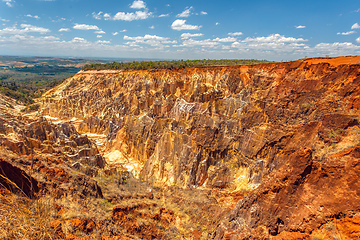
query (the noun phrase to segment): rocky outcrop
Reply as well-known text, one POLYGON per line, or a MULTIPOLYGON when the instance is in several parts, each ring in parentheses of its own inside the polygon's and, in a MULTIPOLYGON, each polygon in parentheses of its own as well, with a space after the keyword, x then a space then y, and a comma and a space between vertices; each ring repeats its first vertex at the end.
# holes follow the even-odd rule
MULTIPOLYGON (((360 144, 359 110, 360 76, 359 57, 342 57, 338 58, 305 59, 292 62, 230 67, 207 67, 164 70, 91 71, 79 73, 45 94, 42 100, 41 115, 76 122, 79 132, 106 136, 107 141, 100 149, 108 162, 131 172, 138 178, 149 181, 191 188, 203 188, 244 191, 248 193, 222 221, 214 232, 213 237, 219 239, 267 239, 271 238, 286 239, 292 234, 298 239, 305 239, 330 221, 336 221, 340 216, 353 219, 359 211, 358 196, 359 185, 354 180, 358 174, 358 148, 360 144)), ((84 150, 81 157, 95 154, 84 150)))
POLYGON ((143 178, 154 179, 171 184, 214 187, 237 189, 240 171, 246 168, 247 188, 253 188, 260 184, 263 177, 281 166, 291 153, 303 147, 313 149, 314 158, 322 159, 340 150, 333 146, 340 143, 342 149, 358 144, 343 141, 345 137, 356 139, 357 135, 354 131, 358 125, 357 117, 359 113, 356 103, 359 89, 357 84, 359 71, 358 65, 342 63, 357 63, 350 57, 335 59, 311 59, 292 62, 245 66, 189 68, 174 70, 124 71, 95 71, 79 73, 45 95, 43 102, 42 114, 64 119, 76 118, 82 120, 79 128, 81 132, 95 133, 107 135, 108 141, 105 152, 114 157, 111 162, 126 163, 137 163, 137 167, 127 167, 140 171, 143 178))
POLYGON ((283 231, 292 232, 297 232, 305 234, 309 237, 313 230, 319 228, 323 225, 334 219, 342 217, 353 217, 360 208, 359 200, 360 196, 359 191, 360 185, 355 179, 360 173, 360 159, 354 158, 354 154, 358 151, 358 147, 339 155, 347 155, 346 160, 339 161, 339 156, 332 156, 321 163, 312 159, 312 151, 309 149, 301 149, 291 155, 287 163, 270 176, 255 190, 249 194, 241 201, 236 206, 219 226, 214 239, 263 239, 277 235, 283 231))
POLYGON ((0 159, 0 183, 1 187, 5 188, 12 192, 23 194, 28 197, 33 198, 39 191, 38 182, 34 178, 30 176, 24 171, 4 160, 0 159))

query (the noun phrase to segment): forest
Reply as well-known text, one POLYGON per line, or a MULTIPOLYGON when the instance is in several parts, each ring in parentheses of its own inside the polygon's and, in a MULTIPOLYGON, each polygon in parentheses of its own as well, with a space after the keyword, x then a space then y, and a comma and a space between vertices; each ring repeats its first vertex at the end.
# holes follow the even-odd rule
POLYGON ((188 67, 220 66, 243 65, 252 65, 256 64, 269 63, 269 61, 265 60, 246 59, 242 60, 232 59, 224 59, 216 60, 205 59, 201 60, 181 60, 159 61, 144 61, 122 62, 100 63, 92 64, 88 64, 80 69, 84 71, 89 70, 102 70, 106 69, 121 70, 136 70, 159 69, 178 69, 188 67))

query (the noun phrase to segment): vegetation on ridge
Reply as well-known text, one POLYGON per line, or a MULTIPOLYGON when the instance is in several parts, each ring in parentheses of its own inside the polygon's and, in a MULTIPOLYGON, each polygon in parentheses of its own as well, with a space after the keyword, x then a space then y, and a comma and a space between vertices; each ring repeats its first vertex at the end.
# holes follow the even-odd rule
POLYGON ((51 57, 30 57, 8 56, 0 56, 0 93, 16 100, 20 103, 27 105, 34 103, 34 98, 40 97, 42 93, 59 84, 65 79, 70 77, 80 70, 80 67, 90 63, 101 62, 101 60, 81 59, 49 58, 51 57))
POLYGON ((131 62, 126 63, 120 62, 104 63, 90 64, 86 65, 80 70, 99 70, 110 69, 119 70, 121 69, 126 70, 130 69, 135 70, 160 69, 178 69, 188 67, 218 66, 244 65, 249 65, 267 63, 271 61, 264 60, 246 59, 242 60, 230 59, 224 59, 216 60, 205 59, 201 60, 184 60, 161 61, 131 62))

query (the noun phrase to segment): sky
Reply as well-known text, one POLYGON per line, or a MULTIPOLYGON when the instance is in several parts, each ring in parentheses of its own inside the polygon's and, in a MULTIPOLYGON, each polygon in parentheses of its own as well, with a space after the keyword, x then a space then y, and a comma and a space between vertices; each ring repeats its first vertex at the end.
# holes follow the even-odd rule
POLYGON ((308 57, 354 55, 360 55, 360 0, 305 0, 301 1, 277 0, 221 0, 85 0, 0 0, 0 55, 109 58, 191 59, 262 59, 278 61, 285 61, 308 57))

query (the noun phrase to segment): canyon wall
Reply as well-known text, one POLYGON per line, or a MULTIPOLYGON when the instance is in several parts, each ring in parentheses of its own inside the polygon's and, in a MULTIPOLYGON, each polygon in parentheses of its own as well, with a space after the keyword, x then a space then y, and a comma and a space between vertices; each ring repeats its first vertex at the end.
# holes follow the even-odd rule
POLYGON ((41 115, 81 122, 78 127, 79 132, 106 135, 107 140, 101 151, 108 162, 121 165, 144 179, 182 186, 211 187, 233 189, 254 189, 262 183, 264 177, 282 166, 292 154, 302 148, 312 149, 312 158, 320 162, 329 156, 359 144, 358 118, 359 114, 359 68, 357 57, 344 57, 332 59, 308 59, 285 63, 277 63, 245 66, 209 67, 163 70, 109 70, 80 72, 44 96, 41 115))
MULTIPOLYGON (((358 179, 360 175, 360 57, 304 59, 292 62, 242 66, 149 70, 109 70, 80 72, 43 96, 39 112, 32 114, 19 113, 20 106, 10 99, 0 96, 0 166, 1 186, 17 194, 22 192, 29 198, 50 195, 56 199, 75 202, 98 213, 93 219, 93 228, 112 236, 151 236, 163 239, 178 237, 201 239, 344 239, 357 239, 360 235, 360 185, 358 179), (144 215, 145 209, 151 209, 144 215)), ((77 219, 73 217, 53 222, 53 228, 66 236, 61 227, 67 221, 77 219)), ((69 208, 68 204, 62 204, 59 209, 69 208)))

